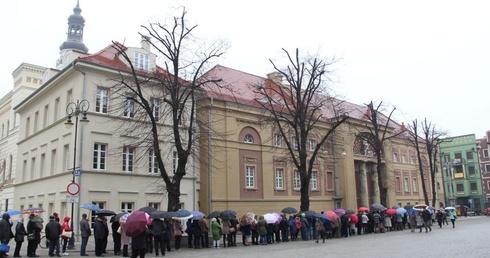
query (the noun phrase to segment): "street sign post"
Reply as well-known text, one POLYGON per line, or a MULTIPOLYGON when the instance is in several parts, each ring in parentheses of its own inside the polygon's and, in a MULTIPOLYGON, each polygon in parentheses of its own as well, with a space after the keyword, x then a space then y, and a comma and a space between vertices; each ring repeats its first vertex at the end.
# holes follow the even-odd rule
POLYGON ((80 186, 76 183, 74 182, 70 182, 72 183, 68 184, 67 188, 67 192, 71 195, 76 195, 78 194, 80 190, 80 186))

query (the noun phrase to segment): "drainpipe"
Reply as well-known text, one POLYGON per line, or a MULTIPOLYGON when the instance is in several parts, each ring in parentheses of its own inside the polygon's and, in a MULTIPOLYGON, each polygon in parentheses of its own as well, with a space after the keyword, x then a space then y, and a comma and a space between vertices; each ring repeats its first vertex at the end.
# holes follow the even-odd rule
MULTIPOLYGON (((212 213, 211 207, 212 209, 212 190, 211 192, 212 186, 211 166, 211 143, 210 145, 211 139, 211 131, 208 127, 208 143, 207 141, 208 147, 208 152, 207 156, 208 162, 207 161, 208 171, 208 211, 212 213)), ((208 109, 208 125, 210 128, 211 124, 211 108, 213 105, 213 99, 211 96, 210 101, 210 105, 208 109)))

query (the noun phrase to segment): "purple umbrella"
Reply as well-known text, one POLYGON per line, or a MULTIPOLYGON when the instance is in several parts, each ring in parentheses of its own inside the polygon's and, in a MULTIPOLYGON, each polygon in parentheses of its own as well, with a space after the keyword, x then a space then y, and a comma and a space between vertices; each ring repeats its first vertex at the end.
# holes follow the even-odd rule
POLYGON ((146 213, 142 211, 136 211, 131 214, 128 217, 126 221, 123 225, 126 235, 131 237, 135 237, 143 233, 144 232, 147 225, 149 219, 149 215, 146 213))

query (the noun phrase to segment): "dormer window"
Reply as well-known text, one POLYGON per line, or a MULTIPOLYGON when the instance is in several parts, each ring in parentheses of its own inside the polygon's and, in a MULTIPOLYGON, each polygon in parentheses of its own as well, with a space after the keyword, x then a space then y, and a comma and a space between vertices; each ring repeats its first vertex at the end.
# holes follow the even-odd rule
POLYGON ((149 70, 149 58, 148 54, 144 54, 139 52, 135 52, 134 59, 134 64, 133 64, 136 69, 145 70, 149 70))

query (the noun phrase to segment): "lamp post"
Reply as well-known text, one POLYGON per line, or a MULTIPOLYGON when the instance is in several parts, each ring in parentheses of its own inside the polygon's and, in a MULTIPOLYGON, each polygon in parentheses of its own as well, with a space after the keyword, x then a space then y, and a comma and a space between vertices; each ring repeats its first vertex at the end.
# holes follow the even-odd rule
MULTIPOLYGON (((74 124, 75 125, 73 150, 73 159, 72 178, 71 182, 75 184, 75 177, 77 154, 77 146, 78 124, 79 120, 83 125, 89 122, 87 118, 87 112, 89 108, 90 104, 86 99, 82 99, 75 102, 71 102, 67 105, 66 110, 67 116, 67 120, 65 123, 66 128, 70 130, 74 124), (75 124, 71 121, 73 116, 75 119, 75 124), (79 119, 80 114, 82 115, 80 120, 79 119)), ((74 229, 74 222, 73 224, 74 216, 74 202, 72 202, 71 207, 71 214, 70 227, 73 232, 74 229)), ((73 249, 75 240, 73 233, 72 236, 69 240, 68 248, 73 249)))

